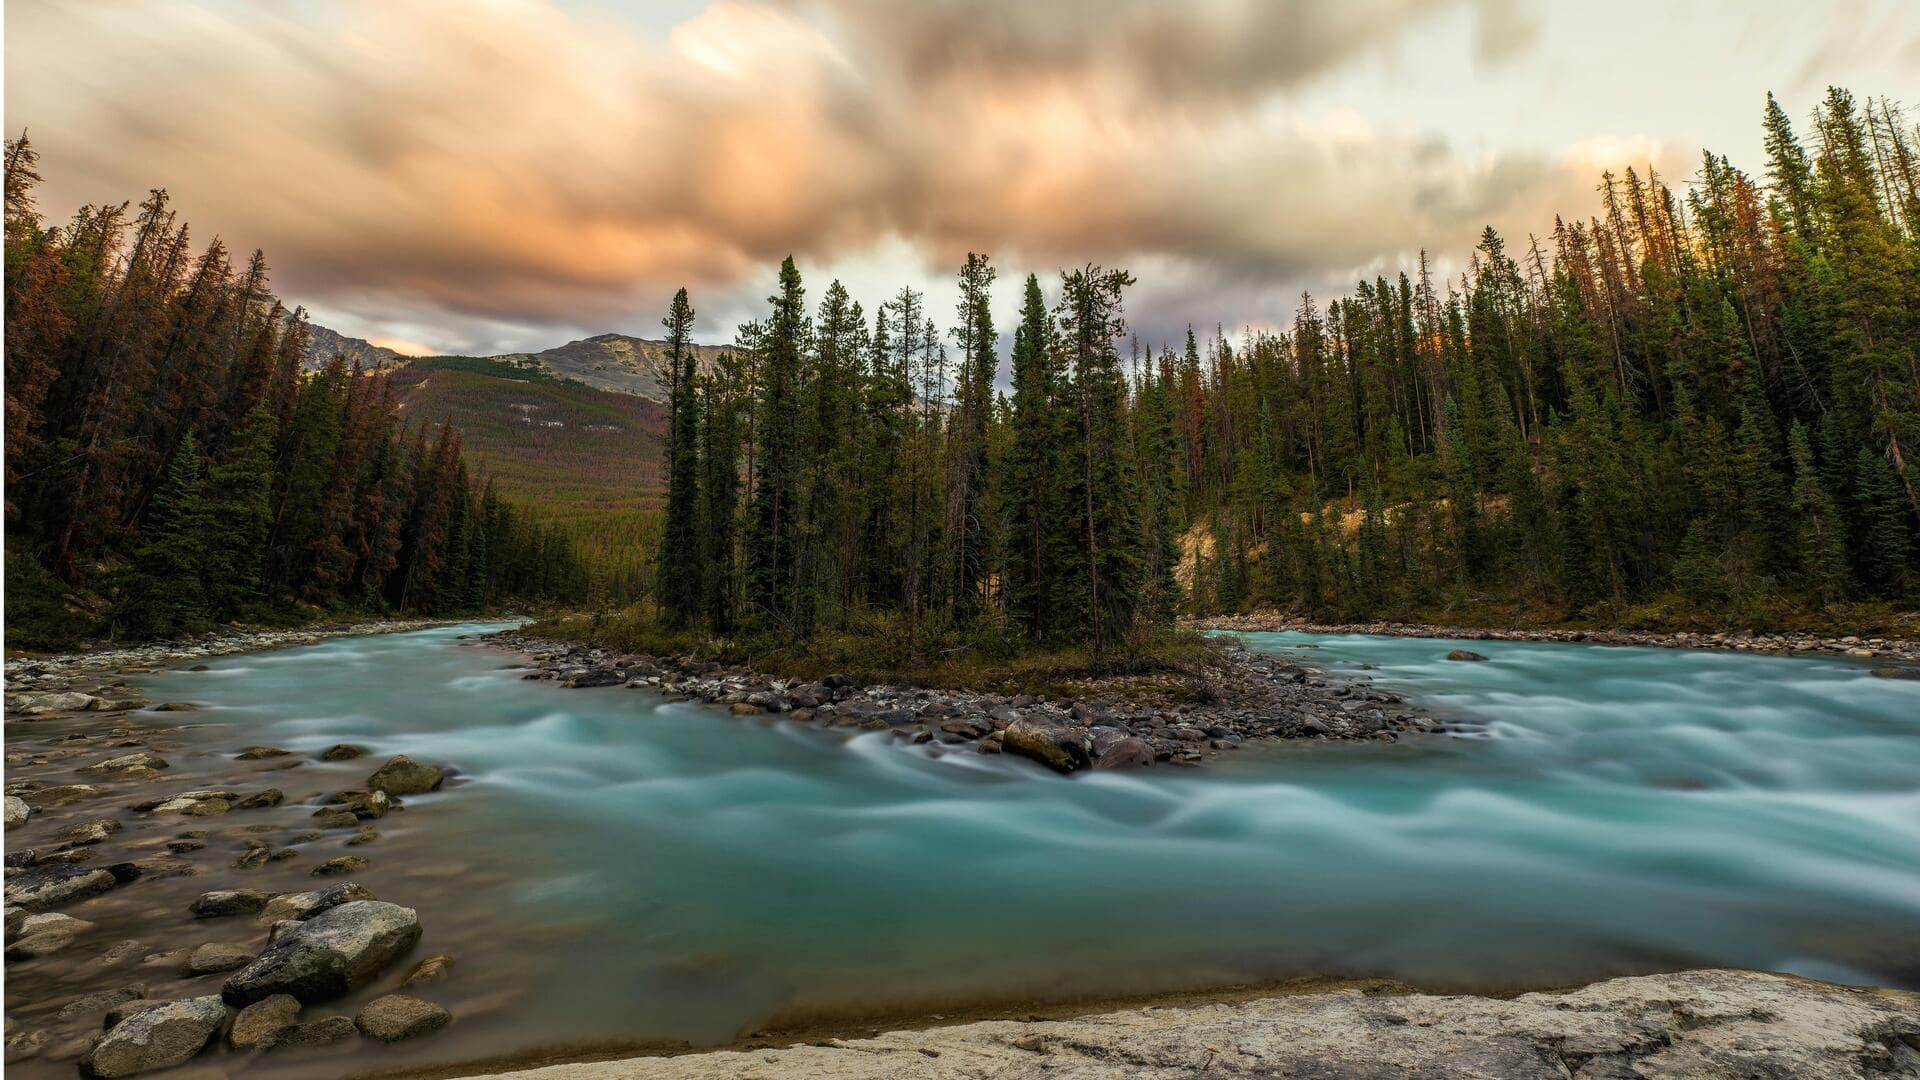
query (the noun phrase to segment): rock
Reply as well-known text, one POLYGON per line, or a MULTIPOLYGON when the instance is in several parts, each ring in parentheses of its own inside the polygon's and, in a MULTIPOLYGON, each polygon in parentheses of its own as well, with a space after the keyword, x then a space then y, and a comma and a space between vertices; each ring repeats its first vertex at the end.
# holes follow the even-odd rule
POLYGON ((354 835, 345 841, 346 846, 361 846, 377 842, 383 838, 378 828, 371 825, 364 825, 359 828, 354 835))
POLYGON ((59 906, 107 891, 119 884, 119 878, 108 869, 67 866, 49 866, 24 871, 10 878, 5 884, 5 899, 8 904, 18 904, 30 910, 59 906))
POLYGON ((283 749, 269 746, 249 746, 236 755, 236 760, 260 760, 281 757, 289 755, 293 752, 283 749))
POLYGON ((239 890, 221 890, 204 893, 190 905, 190 912, 197 918, 212 918, 260 912, 270 900, 270 894, 257 890, 243 889, 239 890))
POLYGON ((226 1009, 219 996, 207 996, 160 1003, 134 1012, 109 1030, 81 1061, 82 1069, 93 1077, 116 1078, 177 1066, 193 1058, 208 1043, 226 1017, 226 1009))
POLYGON ((367 752, 365 748, 351 744, 335 744, 322 752, 320 756, 322 760, 332 762, 352 760, 361 757, 367 752))
POLYGON ((284 793, 278 788, 269 788, 243 798, 232 804, 234 809, 241 810, 268 808, 280 805, 284 798, 284 793))
POLYGON ((1870 674, 1874 677, 1890 679, 1920 680, 1920 666, 1882 666, 1871 669, 1870 674))
POLYGON ((170 764, 155 753, 144 751, 104 760, 82 768, 81 772, 99 774, 148 775, 170 768, 170 764))
POLYGON ((352 1020, 345 1016, 336 1015, 301 1024, 297 1024, 280 1032, 271 1044, 274 1049, 285 1049, 326 1045, 342 1042, 357 1037, 357 1030, 352 1020))
POLYGON ((334 876, 352 873, 365 868, 370 863, 366 857, 357 855, 344 855, 329 859, 313 867, 310 873, 314 876, 334 876))
MULTIPOLYGON (((1698 971, 1611 980, 1568 992, 1530 993, 1511 998, 1335 991, 1209 1003, 1152 1006, 1032 1025, 996 1020, 769 1050, 709 1052, 566 1067, 568 1080, 608 1080, 643 1075, 653 1080, 752 1075, 774 1080, 830 1075, 842 1080, 977 1075, 1016 1080, 1068 1075, 1078 1080, 1198 1076, 1384 1080, 1389 1077, 1616 1080, 1835 1080, 1920 1075, 1920 994, 1890 990, 1866 991, 1758 972, 1698 971), (964 1069, 928 1064, 935 1057, 968 1063, 964 1069)), ((518 1072, 496 1080, 528 1080, 543 1073, 518 1072)))
POLYGON ((1154 754, 1152 748, 1145 740, 1138 737, 1131 736, 1118 740, 1101 755, 1097 762, 1097 769, 1122 769, 1150 767, 1154 764, 1154 754))
POLYGON ((1490 659, 1486 656, 1466 649, 1455 649, 1446 654, 1445 659, 1449 661, 1485 661, 1490 659))
POLYGON ((440 789, 445 776, 441 769, 421 764, 402 754, 389 760, 369 777, 367 784, 370 789, 384 792, 390 795, 422 794, 440 789))
POLYGON ((1043 719, 1028 717, 1013 722, 1004 731, 1002 741, 1003 751, 1029 758, 1061 773, 1070 773, 1090 764, 1090 739, 1086 735, 1064 725, 1043 719))
POLYGON ((221 790, 197 790, 177 794, 151 804, 137 804, 136 809, 149 809, 155 813, 175 813, 191 816, 213 816, 227 813, 238 796, 236 792, 221 790))
POLYGON ((388 994, 367 1003, 354 1018, 354 1024, 365 1035, 389 1043, 400 1041, 437 1031, 452 1020, 451 1014, 441 1006, 418 998, 400 994, 388 994))
POLYGON ((205 841, 197 838, 181 838, 167 841, 166 846, 169 851, 178 854, 184 854, 203 849, 207 846, 205 841))
POLYGON ((10 961, 20 961, 46 956, 64 949, 73 943, 77 935, 74 930, 62 926, 34 932, 26 931, 5 949, 5 958, 10 961))
POLYGON ((28 910, 24 906, 10 905, 4 908, 5 922, 4 926, 6 938, 10 940, 21 930, 30 916, 28 910))
POLYGON ((30 817, 31 809, 26 801, 16 796, 9 795, 4 798, 4 826, 6 830, 11 830, 25 824, 30 817))
POLYGON ((324 808, 315 812, 313 816, 317 824, 324 828, 356 828, 360 822, 358 818, 352 811, 329 808, 324 808))
POLYGON ((279 1034, 295 1025, 301 1008, 300 1002, 290 995, 281 994, 267 997, 242 1009, 234 1019, 226 1041, 232 1048, 243 1051, 272 1045, 279 1034))
POLYGON ((198 976, 235 970, 251 962, 255 956, 252 949, 235 944, 209 942, 196 947, 190 955, 185 969, 188 976, 198 976))
POLYGON ((71 934, 77 934, 93 928, 96 924, 61 913, 45 913, 26 916, 18 925, 18 933, 23 936, 53 931, 59 931, 71 934))
POLYGON ((134 984, 113 989, 96 992, 76 999, 63 1006, 56 1015, 59 1020, 68 1021, 96 1012, 103 1013, 116 1007, 144 999, 147 993, 144 985, 134 984))
POLYGON ((174 712, 197 711, 200 707, 192 702, 178 701, 158 703, 152 707, 152 711, 161 712, 174 712))
POLYGON ((337 806, 353 814, 359 819, 379 819, 399 805, 398 801, 383 791, 351 789, 334 793, 325 800, 328 805, 337 806))
POLYGON ((346 882, 334 885, 324 890, 284 894, 273 898, 262 911, 258 922, 270 923, 285 919, 304 920, 349 902, 375 899, 371 891, 356 883, 346 882))
POLYGON ((448 975, 455 963, 453 957, 443 954, 436 954, 421 961, 412 967, 401 979, 400 986, 404 987, 427 984, 440 981, 448 975))
POLYGON ((103 795, 107 789, 93 785, 76 784, 55 786, 21 793, 21 797, 35 813, 103 795))
POLYGON ((276 940, 261 956, 229 978, 222 991, 226 1001, 241 1007, 277 993, 288 993, 308 1003, 334 997, 366 984, 414 946, 422 934, 417 911, 394 904, 377 901, 352 901, 314 916, 276 940))
POLYGON ((91 845, 103 842, 123 827, 116 819, 97 819, 70 826, 56 835, 56 839, 64 843, 77 846, 91 845))

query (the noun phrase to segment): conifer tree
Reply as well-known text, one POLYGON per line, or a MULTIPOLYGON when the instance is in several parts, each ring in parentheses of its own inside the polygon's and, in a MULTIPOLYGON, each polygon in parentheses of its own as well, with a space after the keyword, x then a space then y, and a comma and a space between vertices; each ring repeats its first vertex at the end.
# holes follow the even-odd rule
POLYGON ((666 520, 657 566, 658 596, 664 620, 671 627, 687 626, 700 616, 702 595, 702 551, 698 541, 700 424, 696 386, 697 374, 691 342, 694 314, 685 287, 677 291, 662 324, 667 330, 667 363, 670 369, 666 520))

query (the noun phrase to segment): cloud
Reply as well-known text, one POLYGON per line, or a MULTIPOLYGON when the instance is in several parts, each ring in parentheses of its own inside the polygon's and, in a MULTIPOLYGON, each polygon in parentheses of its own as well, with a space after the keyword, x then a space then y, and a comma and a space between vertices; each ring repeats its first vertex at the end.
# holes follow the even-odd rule
POLYGON ((331 311, 390 313, 389 334, 478 348, 477 337, 526 339, 525 327, 639 325, 679 283, 722 297, 714 312, 763 287, 769 264, 792 251, 815 264, 846 262, 881 247, 905 247, 929 267, 952 267, 967 250, 993 251, 1008 265, 1056 266, 1089 260, 1160 268, 1241 296, 1279 280, 1334 280, 1413 246, 1467 244, 1489 216, 1546 205, 1574 190, 1566 164, 1528 153, 1466 158, 1430 136, 1376 129, 1352 109, 1305 109, 1286 91, 1399 43, 1446 12, 1471 14, 1480 53, 1497 60, 1531 41, 1510 0, 1197 1, 1178 8, 1145 0, 1064 3, 852 0, 720 0, 661 35, 607 14, 532 0, 343 0, 320 6, 180 4, 132 9, 87 1, 16 5, 7 18, 7 123, 30 126, 43 154, 48 209, 124 197, 164 183, 200 234, 267 249, 281 292, 331 311))

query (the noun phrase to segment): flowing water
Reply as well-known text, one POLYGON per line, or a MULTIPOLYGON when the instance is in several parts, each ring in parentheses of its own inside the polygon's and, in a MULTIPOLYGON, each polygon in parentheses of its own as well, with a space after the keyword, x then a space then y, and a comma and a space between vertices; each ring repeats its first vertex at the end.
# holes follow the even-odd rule
MULTIPOLYGON (((1493 990, 1708 964, 1776 969, 1842 981, 1920 987, 1920 682, 1871 678, 1864 663, 1670 650, 1478 642, 1489 663, 1444 662, 1449 641, 1250 633, 1243 641, 1401 692, 1437 715, 1485 724, 1482 735, 1405 738, 1395 744, 1273 743, 1222 755, 1207 767, 1056 777, 1020 760, 905 745, 884 732, 844 735, 677 702, 637 689, 566 690, 520 679, 510 655, 460 640, 464 626, 217 660, 210 671, 150 678, 151 694, 206 703, 205 712, 167 715, 189 759, 263 742, 309 752, 343 740, 371 747, 371 759, 274 773, 294 798, 357 783, 381 756, 398 752, 458 769, 456 781, 385 819, 363 880, 381 896, 421 909, 428 951, 458 956, 455 974, 432 994, 461 1017, 449 1030, 380 1060, 452 1059, 545 1044, 612 1038, 723 1041, 778 1018, 868 1014, 982 999, 1139 993, 1313 974, 1390 976, 1442 990, 1493 990)), ((269 869, 259 888, 307 888, 297 869, 269 869)))

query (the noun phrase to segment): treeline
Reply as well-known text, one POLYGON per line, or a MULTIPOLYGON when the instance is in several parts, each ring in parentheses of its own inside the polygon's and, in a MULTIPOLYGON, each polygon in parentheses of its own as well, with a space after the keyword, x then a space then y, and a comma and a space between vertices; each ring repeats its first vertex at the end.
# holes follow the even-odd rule
POLYGON ((783 263, 767 317, 741 327, 731 352, 702 372, 687 347, 694 313, 683 289, 665 320, 670 346, 669 494, 654 594, 668 625, 769 631, 803 641, 824 626, 886 625, 931 642, 958 633, 1115 649, 1177 614, 1276 604, 1313 617, 1624 618, 1642 604, 1713 622, 1759 621, 1853 601, 1909 601, 1920 580, 1920 518, 1907 460, 1920 440, 1920 138, 1890 102, 1859 103, 1833 89, 1803 143, 1771 95, 1764 111, 1770 163, 1763 183, 1710 152, 1684 193, 1649 172, 1603 176, 1597 215, 1562 220, 1515 252, 1490 228, 1460 277, 1437 282, 1426 265, 1322 307, 1304 296, 1290 329, 1125 349, 1124 272, 1087 267, 1063 274, 1052 306, 1030 276, 1012 339, 1011 388, 999 388, 989 260, 968 256, 952 329, 942 335, 911 288, 866 314, 835 281, 810 313, 793 260, 783 263))
POLYGON ((137 637, 193 631, 219 622, 284 618, 297 608, 429 614, 476 612, 514 601, 573 600, 585 595, 584 573, 568 542, 471 479, 452 424, 399 424, 387 376, 363 373, 337 356, 316 374, 301 372, 308 341, 303 313, 287 311, 269 292, 264 257, 257 251, 238 269, 218 238, 196 253, 162 190, 131 210, 128 204, 83 207, 66 226, 46 227, 35 206, 36 154, 24 136, 5 150, 6 504, 8 607, 16 631, 48 638, 98 631, 137 637), (76 613, 63 597, 100 598, 76 613))

